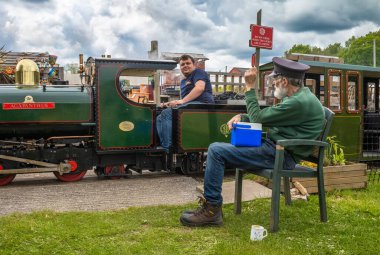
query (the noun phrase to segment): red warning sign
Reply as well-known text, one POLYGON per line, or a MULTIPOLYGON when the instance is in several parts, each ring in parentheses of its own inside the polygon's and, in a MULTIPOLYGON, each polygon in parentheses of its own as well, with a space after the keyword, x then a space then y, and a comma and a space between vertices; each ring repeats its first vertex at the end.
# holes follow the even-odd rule
POLYGON ((273 43, 273 29, 272 27, 268 27, 251 24, 251 40, 249 40, 249 46, 251 47, 255 47, 268 49, 272 49, 273 43))

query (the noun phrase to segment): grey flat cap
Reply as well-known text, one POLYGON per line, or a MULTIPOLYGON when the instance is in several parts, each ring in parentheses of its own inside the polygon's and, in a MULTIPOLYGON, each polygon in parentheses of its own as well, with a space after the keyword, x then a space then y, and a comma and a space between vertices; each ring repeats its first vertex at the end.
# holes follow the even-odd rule
POLYGON ((305 73, 309 68, 310 70, 310 66, 304 64, 289 60, 277 57, 273 58, 274 69, 272 73, 268 76, 273 76, 282 75, 287 77, 299 79, 303 79, 305 73))

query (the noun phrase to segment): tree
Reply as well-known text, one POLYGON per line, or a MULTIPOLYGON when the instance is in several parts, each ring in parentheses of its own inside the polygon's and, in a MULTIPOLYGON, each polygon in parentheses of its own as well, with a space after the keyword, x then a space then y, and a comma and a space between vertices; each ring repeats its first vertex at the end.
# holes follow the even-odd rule
POLYGON ((285 54, 297 53, 306 54, 311 54, 311 49, 310 45, 299 44, 295 44, 291 49, 285 52, 285 54))
POLYGON ((285 54, 297 53, 306 54, 313 54, 317 55, 322 53, 322 49, 318 47, 315 46, 313 47, 309 45, 299 44, 295 44, 290 50, 285 52, 285 54))
POLYGON ((333 56, 337 56, 343 58, 346 64, 353 64, 360 65, 373 66, 373 44, 375 39, 376 43, 376 63, 380 65, 380 29, 379 31, 371 32, 361 37, 355 38, 357 37, 353 36, 346 41, 344 47, 339 43, 329 44, 326 48, 322 49, 318 47, 314 46, 300 44, 296 44, 292 46, 293 47, 284 53, 286 54, 294 53, 311 54, 333 56))
POLYGON ((345 63, 352 64, 360 65, 373 66, 373 41, 376 40, 376 53, 379 53, 379 54, 376 54, 376 63, 380 63, 380 35, 380 30, 375 32, 371 32, 364 36, 357 38, 350 38, 348 43, 346 42, 347 47, 342 55, 345 61, 345 63))
POLYGON ((76 63, 68 63, 70 64, 66 64, 65 69, 66 71, 70 71, 73 74, 75 74, 79 72, 79 65, 76 63))
POLYGON ((355 36, 352 36, 352 37, 348 39, 345 43, 345 47, 348 48, 351 44, 352 42, 356 40, 355 36))
POLYGON ((323 54, 325 55, 332 56, 341 56, 339 55, 343 54, 343 50, 344 50, 340 43, 333 43, 335 44, 330 44, 323 50, 323 54))

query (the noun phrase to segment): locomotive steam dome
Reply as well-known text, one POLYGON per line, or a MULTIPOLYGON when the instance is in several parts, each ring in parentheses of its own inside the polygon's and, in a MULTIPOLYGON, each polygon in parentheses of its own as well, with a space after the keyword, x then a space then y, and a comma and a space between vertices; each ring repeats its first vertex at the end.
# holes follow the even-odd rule
POLYGON ((21 85, 23 85, 38 86, 40 81, 40 76, 39 69, 36 63, 33 61, 29 59, 24 59, 20 61, 19 61, 16 67, 15 76, 15 80, 16 84, 21 85))

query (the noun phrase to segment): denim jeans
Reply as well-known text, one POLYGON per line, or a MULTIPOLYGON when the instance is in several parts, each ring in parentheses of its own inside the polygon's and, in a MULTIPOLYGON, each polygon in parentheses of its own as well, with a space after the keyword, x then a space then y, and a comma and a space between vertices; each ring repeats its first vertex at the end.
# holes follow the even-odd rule
MULTIPOLYGON (((172 113, 173 109, 171 108, 167 108, 162 111, 160 115, 157 116, 156 121, 156 126, 157 132, 160 140, 160 144, 168 153, 172 143, 172 113)), ((202 102, 197 101, 193 101, 186 104, 180 105, 175 108, 180 108, 184 107, 190 104, 202 104, 202 102)))
MULTIPOLYGON (((263 139, 261 147, 236 147, 228 143, 223 143, 217 142, 210 145, 208 149, 206 167, 204 181, 204 196, 208 202, 213 205, 220 205, 223 203, 223 199, 221 195, 222 190, 222 186, 225 168, 245 168, 270 169, 274 167, 275 156, 276 150, 274 142, 269 139, 263 139)), ((293 169, 296 164, 291 155, 285 151, 284 156, 284 162, 283 169, 293 169)))

